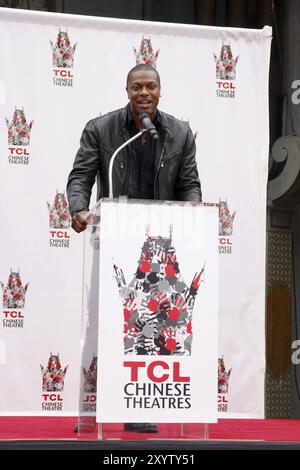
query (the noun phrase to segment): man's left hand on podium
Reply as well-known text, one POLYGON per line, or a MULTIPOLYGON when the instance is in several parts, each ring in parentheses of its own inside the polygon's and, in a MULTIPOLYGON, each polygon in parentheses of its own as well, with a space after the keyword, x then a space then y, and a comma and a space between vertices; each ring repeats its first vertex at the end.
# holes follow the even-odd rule
POLYGON ((75 214, 72 220, 72 224, 71 225, 74 230, 78 233, 79 233, 85 230, 92 216, 89 211, 80 211, 75 214))

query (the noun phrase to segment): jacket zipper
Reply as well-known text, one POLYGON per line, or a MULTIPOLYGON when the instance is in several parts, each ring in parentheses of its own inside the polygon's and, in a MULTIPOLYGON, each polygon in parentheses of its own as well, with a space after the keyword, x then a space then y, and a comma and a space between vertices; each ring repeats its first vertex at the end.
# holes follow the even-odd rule
MULTIPOLYGON (((127 198, 129 195, 130 187, 132 179, 132 159, 130 157, 130 152, 129 155, 129 162, 130 170, 129 168, 130 173, 129 176, 129 180, 127 188, 127 198)), ((133 155, 134 153, 134 158, 136 159, 135 151, 132 148, 133 155)))
MULTIPOLYGON (((130 156, 130 148, 127 147, 126 150, 127 154, 128 168, 129 176, 128 174, 127 180, 125 186, 125 193, 127 196, 128 197, 130 185, 132 177, 132 162, 130 156), (126 187, 127 185, 127 189, 126 187)), ((128 138, 129 140, 130 136, 123 130, 124 143, 128 138)))
MULTIPOLYGON (((162 160, 166 144, 168 136, 168 133, 166 133, 165 141, 164 142, 163 147, 160 158, 159 162, 155 176, 154 181, 154 189, 158 178, 158 175, 160 167, 163 167, 163 163, 162 160)), ((159 193, 159 190, 158 188, 158 192, 159 193)), ((158 194, 158 196, 160 195, 158 194)))

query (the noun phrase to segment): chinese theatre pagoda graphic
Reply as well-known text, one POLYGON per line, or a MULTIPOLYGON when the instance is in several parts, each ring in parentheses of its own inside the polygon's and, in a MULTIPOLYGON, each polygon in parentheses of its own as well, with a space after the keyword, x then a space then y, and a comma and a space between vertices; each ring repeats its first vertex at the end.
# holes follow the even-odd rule
POLYGON ((226 371, 223 357, 218 359, 218 393, 228 393, 229 385, 229 380, 231 373, 232 369, 227 370, 226 371))
POLYGON ((23 309, 25 306, 25 297, 29 284, 28 282, 24 287, 22 283, 19 271, 17 272, 13 272, 11 271, 6 286, 1 282, 0 283, 3 293, 3 307, 11 309, 23 309))
POLYGON ((236 213, 237 212, 230 213, 228 206, 227 201, 219 201, 219 235, 222 236, 231 236, 233 231, 233 223, 236 213))
POLYGON ((90 365, 88 369, 82 366, 82 370, 84 378, 84 391, 87 393, 96 393, 97 391, 97 356, 95 355, 94 354, 90 365))
POLYGON ((28 125, 24 112, 24 108, 18 110, 15 106, 15 110, 13 116, 12 121, 9 121, 6 117, 6 123, 8 130, 8 144, 16 146, 30 146, 30 134, 33 124, 32 120, 28 125))
POLYGON ((55 355, 50 352, 50 355, 46 369, 41 365, 40 365, 42 376, 42 390, 48 392, 56 392, 64 390, 64 381, 68 366, 63 369, 62 368, 59 356, 59 354, 55 355))
POLYGON ((50 40, 51 47, 52 51, 52 55, 53 67, 66 68, 72 68, 74 64, 74 55, 77 43, 74 44, 72 48, 68 33, 68 31, 61 31, 59 28, 59 32, 55 44, 50 40))
POLYGON ((236 66, 238 61, 239 55, 234 59, 231 49, 231 46, 228 44, 222 44, 222 45, 219 57, 214 53, 214 57, 216 65, 216 78, 220 80, 235 80, 236 76, 236 66))
POLYGON ((140 46, 138 50, 134 47, 133 47, 136 60, 136 65, 140 64, 147 63, 156 68, 156 62, 158 57, 159 51, 158 49, 155 54, 154 53, 151 42, 151 38, 144 38, 143 36, 140 46))
POLYGON ((49 227, 56 229, 70 229, 71 220, 68 208, 66 197, 64 193, 60 193, 57 191, 52 205, 48 202, 47 202, 49 213, 49 227))

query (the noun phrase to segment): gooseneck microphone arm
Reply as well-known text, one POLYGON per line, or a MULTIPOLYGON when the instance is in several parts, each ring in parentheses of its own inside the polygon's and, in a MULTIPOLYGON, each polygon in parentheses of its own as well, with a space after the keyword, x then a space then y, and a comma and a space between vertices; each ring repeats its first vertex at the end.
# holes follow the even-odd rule
POLYGON ((147 129, 142 129, 142 130, 121 145, 114 153, 111 158, 109 165, 109 198, 113 200, 113 193, 112 174, 114 161, 118 153, 124 148, 138 138, 141 137, 144 132, 147 132, 147 129))
MULTIPOLYGON (((121 150, 134 141, 138 138, 141 137, 144 132, 147 132, 147 129, 143 128, 145 129, 143 129, 128 140, 125 142, 118 148, 116 150, 113 154, 110 160, 109 166, 109 170, 108 174, 109 178, 109 199, 113 199, 113 193, 112 174, 114 161, 117 155, 121 150)), ((100 205, 101 204, 101 200, 100 200, 91 208, 89 212, 91 213, 95 213, 100 205)))
MULTIPOLYGON (((137 139, 142 136, 143 133, 148 132, 155 141, 158 137, 157 131, 148 114, 142 113, 139 117, 140 122, 144 125, 144 128, 135 135, 125 142, 118 148, 116 150, 113 154, 110 160, 109 167, 109 199, 113 199, 113 188, 112 177, 113 167, 115 159, 119 152, 123 149, 128 145, 137 139)), ((97 209, 100 204, 99 200, 94 207, 89 211, 92 213, 97 209)))

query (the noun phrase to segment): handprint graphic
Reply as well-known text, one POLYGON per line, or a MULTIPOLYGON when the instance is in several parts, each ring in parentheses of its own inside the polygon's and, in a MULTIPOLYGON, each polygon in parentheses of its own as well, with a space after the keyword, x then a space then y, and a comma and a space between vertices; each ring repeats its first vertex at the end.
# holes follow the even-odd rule
POLYGON ((142 247, 137 270, 131 282, 127 285, 123 271, 118 266, 114 265, 114 271, 116 280, 123 306, 124 324, 123 334, 124 338, 124 354, 129 355, 191 355, 192 343, 192 319, 194 304, 200 285, 203 280, 204 266, 199 273, 195 274, 190 286, 185 283, 180 272, 175 249, 172 242, 172 226, 169 237, 155 236, 150 236, 147 229, 146 239, 142 247))

